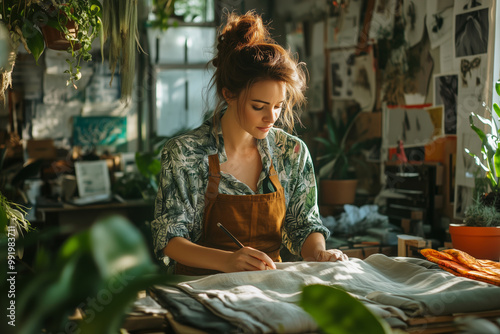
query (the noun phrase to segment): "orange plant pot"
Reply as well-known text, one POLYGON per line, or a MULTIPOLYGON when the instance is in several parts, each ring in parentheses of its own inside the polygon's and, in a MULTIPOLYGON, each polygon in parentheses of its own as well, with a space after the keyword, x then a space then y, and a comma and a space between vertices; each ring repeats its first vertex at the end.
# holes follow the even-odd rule
POLYGON ((461 250, 478 259, 486 259, 496 261, 500 261, 500 227, 479 227, 467 226, 459 224, 450 224, 449 229, 452 241, 453 248, 461 250))
MULTIPOLYGON (((46 25, 41 27, 45 42, 48 48, 55 50, 66 50, 71 47, 71 43, 67 40, 62 32, 48 25, 46 25)), ((72 36, 76 37, 77 31, 76 24, 72 21, 68 21, 67 27, 69 31, 72 36)), ((77 50, 81 47, 80 44, 76 44, 73 46, 73 50, 77 50)))

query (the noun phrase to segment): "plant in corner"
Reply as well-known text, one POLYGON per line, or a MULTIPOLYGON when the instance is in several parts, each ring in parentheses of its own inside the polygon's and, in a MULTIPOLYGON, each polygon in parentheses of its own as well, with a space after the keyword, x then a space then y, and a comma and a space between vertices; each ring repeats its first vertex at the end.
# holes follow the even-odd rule
MULTIPOLYGON (((490 109, 486 108, 491 117, 483 117, 473 112, 469 116, 470 127, 477 135, 481 141, 481 156, 477 155, 466 148, 466 153, 473 157, 475 162, 484 172, 484 176, 476 179, 476 188, 480 188, 484 181, 488 184, 486 191, 479 195, 477 200, 464 211, 464 224, 450 224, 450 234, 452 239, 453 247, 462 250, 477 258, 499 261, 500 255, 500 186, 499 182, 500 170, 500 139, 499 127, 490 109), (476 126, 475 119, 484 125, 482 129, 476 126), (485 132, 484 128, 490 130, 485 132)), ((494 102, 493 107, 496 116, 500 118, 500 107, 494 102)), ((500 80, 495 83, 496 94, 500 97, 500 80)))
POLYGON ((348 141, 351 130, 362 111, 358 109, 347 117, 346 121, 337 121, 329 114, 326 115, 326 120, 327 138, 315 137, 314 139, 322 144, 321 153, 323 154, 318 157, 318 175, 321 200, 323 204, 329 204, 333 205, 353 203, 357 184, 355 177, 355 167, 366 167, 366 162, 361 157, 363 151, 371 148, 375 145, 380 144, 380 138, 374 138, 358 141, 351 144, 348 141), (339 200, 335 194, 349 194, 345 198, 339 200), (338 189, 343 185, 349 187, 346 191, 338 189), (331 195, 330 190, 333 192, 331 195))

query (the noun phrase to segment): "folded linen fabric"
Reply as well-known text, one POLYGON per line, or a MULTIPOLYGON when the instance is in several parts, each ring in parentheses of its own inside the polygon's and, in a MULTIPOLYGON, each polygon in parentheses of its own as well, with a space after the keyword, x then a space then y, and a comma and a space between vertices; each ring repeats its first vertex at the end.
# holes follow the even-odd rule
POLYGON ((442 251, 438 251, 433 249, 421 249, 421 254, 425 256, 427 260, 438 264, 443 269, 457 276, 461 276, 488 283, 500 286, 500 263, 490 260, 477 259, 465 252, 455 249, 447 249, 442 251))
POLYGON ((354 258, 349 261, 327 262, 297 262, 277 263, 277 270, 251 272, 225 273, 202 277, 189 277, 175 286, 205 306, 208 311, 229 322, 241 333, 300 333, 317 331, 317 326, 311 317, 298 305, 303 286, 313 284, 321 284, 341 287, 368 305, 371 310, 383 317, 397 318, 404 321, 410 316, 443 315, 500 309, 500 289, 489 284, 455 276, 440 269, 438 265, 423 259, 411 258, 391 258, 381 254, 374 254, 364 260, 354 258))

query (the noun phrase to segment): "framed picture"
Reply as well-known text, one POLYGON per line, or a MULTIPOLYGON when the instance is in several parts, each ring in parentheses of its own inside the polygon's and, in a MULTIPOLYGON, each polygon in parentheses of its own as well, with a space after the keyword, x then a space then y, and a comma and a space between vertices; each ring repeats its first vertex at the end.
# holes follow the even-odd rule
POLYGON ((75 168, 76 180, 78 188, 79 196, 81 198, 93 197, 101 195, 106 196, 111 196, 111 186, 108 167, 105 160, 97 160, 95 161, 79 161, 75 162, 75 168))

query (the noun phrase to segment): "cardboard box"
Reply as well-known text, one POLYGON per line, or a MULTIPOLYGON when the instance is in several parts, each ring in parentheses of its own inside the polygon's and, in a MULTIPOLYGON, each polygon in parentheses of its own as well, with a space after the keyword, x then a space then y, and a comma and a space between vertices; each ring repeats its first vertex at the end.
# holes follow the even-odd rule
POLYGON ((53 139, 47 139, 37 140, 31 139, 27 141, 26 148, 27 153, 29 159, 56 159, 57 155, 56 148, 55 148, 53 139))

